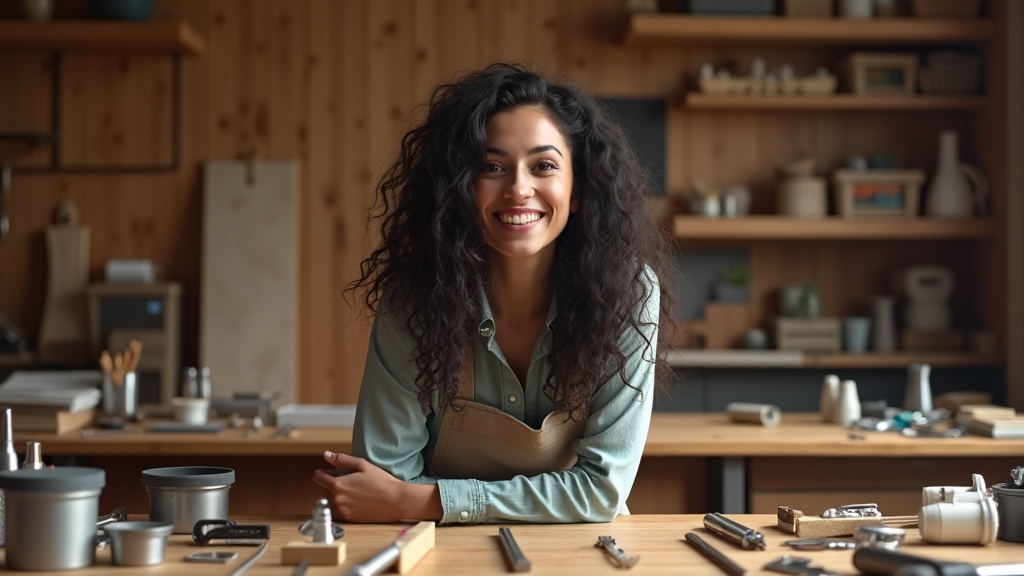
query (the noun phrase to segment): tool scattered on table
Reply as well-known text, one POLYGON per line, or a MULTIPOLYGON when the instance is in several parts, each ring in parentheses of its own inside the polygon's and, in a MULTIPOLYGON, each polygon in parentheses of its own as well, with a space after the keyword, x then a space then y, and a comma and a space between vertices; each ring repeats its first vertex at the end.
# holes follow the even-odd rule
POLYGON ((617 547, 617 541, 611 536, 599 536, 597 541, 594 547, 599 547, 604 549, 612 560, 621 568, 631 568, 637 564, 641 556, 630 556, 617 547))
POLYGON ((102 516, 97 519, 97 528, 102 528, 107 525, 118 522, 123 522, 127 520, 127 512, 125 507, 117 507, 112 513, 102 516))
POLYGON ((217 519, 204 519, 196 522, 193 529, 192 536, 193 542, 204 545, 212 543, 216 540, 224 540, 216 543, 227 545, 258 545, 270 537, 270 525, 240 525, 231 520, 217 519))
POLYGON ((805 551, 831 550, 852 549, 857 548, 857 542, 842 539, 832 538, 804 538, 784 541, 782 545, 791 546, 794 550, 805 551))
POLYGON ((532 565, 530 561, 524 554, 519 547, 511 531, 508 527, 499 527, 499 540, 502 546, 502 551, 510 572, 527 572, 531 570, 532 565))
POLYGON ((695 533, 691 532, 685 535, 685 540, 702 555, 730 576, 743 576, 747 574, 747 570, 733 561, 706 542, 695 533))
POLYGON ((393 544, 389 545, 368 561, 354 567, 347 571, 344 576, 376 576, 395 564, 398 574, 406 574, 411 571, 428 552, 434 548, 435 542, 435 523, 424 521, 403 530, 393 544))
POLYGON ((734 521, 717 512, 705 514, 703 524, 706 529, 732 543, 746 550, 764 550, 766 546, 763 535, 756 530, 745 526, 734 521))
POLYGON ((809 566, 814 560, 798 557, 783 556, 775 560, 764 565, 762 569, 788 574, 811 576, 834 576, 835 573, 820 567, 815 567, 809 566))
POLYGON ((310 562, 308 558, 303 558, 296 566, 291 576, 305 576, 310 562))
POLYGON ((252 419, 252 424, 250 429, 246 431, 244 437, 249 438, 259 433, 259 432, 263 427, 263 419, 259 416, 254 416, 252 419))
POLYGON ((857 504, 836 508, 833 517, 819 517, 807 516, 801 511, 785 506, 778 506, 778 528, 784 532, 795 535, 799 538, 823 538, 850 535, 861 525, 882 525, 898 527, 913 527, 917 525, 918 516, 882 516, 875 505, 857 504), (868 507, 873 507, 877 515, 867 514, 868 507))
POLYGON ((896 549, 901 545, 905 537, 905 529, 879 525, 863 525, 857 527, 854 532, 854 540, 834 538, 810 538, 791 540, 782 543, 795 549, 804 551, 819 550, 851 549, 869 546, 896 549))
POLYGON ((269 546, 269 540, 265 540, 261 548, 257 551, 248 559, 228 575, 231 576, 239 576, 245 572, 250 567, 258 561, 266 552, 269 546))
POLYGON ((1024 564, 1016 564, 977 566, 964 562, 941 561, 885 549, 869 547, 855 550, 852 561, 855 567, 863 573, 887 576, 898 574, 902 576, 1018 576, 1024 573, 1024 564))
POLYGON ((303 562, 316 565, 338 566, 345 562, 346 554, 346 544, 338 540, 344 535, 344 529, 341 525, 334 523, 328 501, 324 499, 319 499, 311 517, 300 524, 299 531, 303 535, 311 537, 311 541, 303 542, 290 542, 283 546, 281 552, 281 565, 297 565, 303 562))

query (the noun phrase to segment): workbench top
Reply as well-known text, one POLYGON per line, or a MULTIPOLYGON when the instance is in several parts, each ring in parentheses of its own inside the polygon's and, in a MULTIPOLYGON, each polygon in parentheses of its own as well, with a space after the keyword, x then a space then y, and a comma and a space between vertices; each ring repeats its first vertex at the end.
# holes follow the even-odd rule
MULTIPOLYGON (((723 413, 677 413, 655 412, 644 452, 645 456, 886 456, 1018 456, 1024 453, 1024 440, 1001 440, 971 435, 960 438, 912 438, 893 433, 859 431, 854 434, 839 425, 821 423, 817 413, 785 413, 778 428, 766 428, 758 425, 730 423, 723 413)), ((77 456, 128 455, 257 456, 318 455, 327 450, 345 452, 351 448, 352 430, 347 428, 301 428, 290 437, 273 437, 276 428, 266 427, 252 437, 245 437, 246 426, 213 434, 144 432, 85 438, 75 431, 61 435, 19 432, 15 434, 19 449, 26 440, 42 441, 44 454, 77 456)))
MULTIPOLYGON (((852 550, 795 552, 780 543, 793 537, 775 529, 775 517, 771 515, 729 515, 732 519, 762 532, 768 545, 764 551, 742 550, 707 532, 702 526, 702 515, 636 515, 620 517, 608 524, 541 525, 511 525, 512 533, 523 552, 532 563, 532 574, 565 576, 610 574, 723 575, 721 571, 683 541, 687 531, 696 530, 704 540, 752 573, 772 574, 761 570, 761 566, 786 554, 813 559, 813 565, 822 566, 841 575, 859 574, 851 564, 852 550), (631 555, 640 555, 640 562, 628 572, 614 567, 602 550, 593 546, 600 535, 613 535, 622 550, 631 555)), ((498 525, 441 527, 436 530, 436 547, 410 572, 411 576, 506 574, 507 570, 498 544, 498 525)), ((112 574, 123 576, 187 574, 191 576, 225 576, 256 551, 256 547, 220 546, 202 548, 238 552, 240 557, 227 565, 188 563, 181 561, 185 554, 199 550, 187 535, 172 535, 164 564, 153 567, 111 567, 109 550, 99 551, 94 567, 72 572, 34 573, 39 575, 112 574)), ((908 529, 902 552, 938 559, 968 561, 980 565, 1024 562, 1024 545, 998 541, 988 546, 940 546, 923 543, 915 529, 908 529)), ((288 542, 305 540, 297 531, 300 518, 278 519, 236 518, 239 523, 271 524, 271 546, 259 562, 246 572, 245 576, 288 576, 294 568, 280 565, 281 546, 288 542)), ((394 540, 403 525, 366 525, 350 524, 346 526, 347 567, 367 560, 394 540)), ((342 568, 313 566, 307 571, 307 576, 341 575, 342 568)))

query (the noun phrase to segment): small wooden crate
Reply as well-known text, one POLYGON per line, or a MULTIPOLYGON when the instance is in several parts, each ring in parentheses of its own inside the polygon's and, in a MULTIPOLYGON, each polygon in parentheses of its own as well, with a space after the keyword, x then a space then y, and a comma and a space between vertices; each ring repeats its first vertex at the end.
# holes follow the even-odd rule
POLYGON ((978 16, 981 0, 912 0, 912 9, 914 16, 923 17, 954 18, 973 18, 978 16))
POLYGON ((832 0, 784 0, 783 9, 783 14, 788 17, 832 17, 832 0))
POLYGON ((849 218, 865 217, 872 218, 916 218, 919 210, 920 196, 920 188, 924 180, 924 172, 919 170, 856 170, 838 169, 833 174, 833 179, 836 211, 838 215, 849 218))
POLYGON ((793 350, 830 353, 839 351, 841 347, 841 333, 840 320, 836 318, 825 318, 803 319, 783 317, 775 317, 774 326, 776 348, 780 350, 793 350))
POLYGON ((842 72, 846 89, 855 94, 862 95, 903 95, 914 96, 917 82, 918 55, 909 53, 877 53, 855 52, 840 62, 839 68, 842 72))

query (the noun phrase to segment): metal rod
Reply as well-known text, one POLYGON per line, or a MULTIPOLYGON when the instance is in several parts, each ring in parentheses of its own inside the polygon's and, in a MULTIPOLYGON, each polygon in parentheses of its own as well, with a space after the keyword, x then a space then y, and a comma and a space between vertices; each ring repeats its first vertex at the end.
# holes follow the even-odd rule
POLYGON ((706 542, 695 533, 691 532, 685 535, 687 542, 695 548, 698 552, 704 556, 723 571, 731 576, 743 576, 747 574, 747 570, 730 559, 706 542))
POLYGON ((706 529, 719 536, 747 550, 754 549, 763 550, 766 546, 763 535, 754 530, 725 517, 720 513, 709 513, 704 516, 703 522, 706 529))
POLYGON ((267 550, 269 546, 269 540, 265 540, 262 547, 251 556, 251 557, 229 574, 229 576, 239 576, 245 572, 250 567, 258 561, 267 550))
POLYGON ((510 571, 515 572, 525 572, 531 570, 531 562, 522 552, 508 527, 499 527, 499 535, 505 557, 510 571))

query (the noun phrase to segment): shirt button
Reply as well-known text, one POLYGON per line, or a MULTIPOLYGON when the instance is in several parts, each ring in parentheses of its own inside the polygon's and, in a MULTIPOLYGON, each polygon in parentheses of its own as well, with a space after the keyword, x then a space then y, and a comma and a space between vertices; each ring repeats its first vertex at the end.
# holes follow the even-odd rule
POLYGON ((513 394, 508 397, 508 400, 513 403, 515 403, 517 400, 517 396, 513 394))
POLYGON ((461 511, 459 515, 459 519, 464 522, 468 520, 469 516, 468 512, 466 511, 461 511))
POLYGON ((480 328, 479 333, 482 337, 490 337, 493 333, 494 332, 493 328, 489 326, 484 326, 486 327, 480 328))

